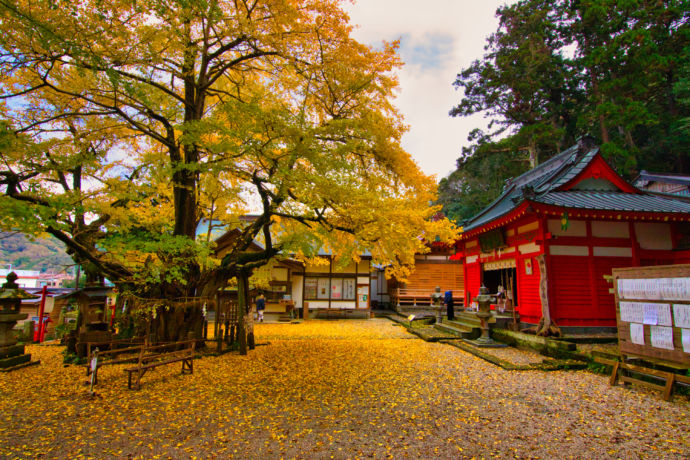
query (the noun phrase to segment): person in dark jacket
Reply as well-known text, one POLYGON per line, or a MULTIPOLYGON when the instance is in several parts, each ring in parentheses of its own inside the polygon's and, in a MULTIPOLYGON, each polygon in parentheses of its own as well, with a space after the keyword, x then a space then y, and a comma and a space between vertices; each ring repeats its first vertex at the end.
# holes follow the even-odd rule
POLYGON ((264 318, 265 302, 265 298, 262 292, 256 299, 256 304, 258 320, 259 322, 263 322, 264 318))
POLYGON ((449 290, 445 292, 444 297, 444 302, 447 308, 447 316, 448 320, 454 320, 454 302, 453 297, 452 290, 449 290))

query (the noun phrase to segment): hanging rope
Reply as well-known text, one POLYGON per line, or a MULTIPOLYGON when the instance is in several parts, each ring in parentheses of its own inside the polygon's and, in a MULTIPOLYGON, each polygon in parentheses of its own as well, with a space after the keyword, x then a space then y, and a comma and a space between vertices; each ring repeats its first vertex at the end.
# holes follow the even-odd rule
POLYGON ((154 312, 161 307, 168 309, 179 310, 185 310, 197 308, 202 308, 205 304, 206 308, 215 307, 216 303, 215 299, 206 297, 182 298, 152 299, 139 297, 130 293, 125 294, 121 294, 125 302, 129 302, 130 307, 129 311, 133 313, 150 313, 154 312))

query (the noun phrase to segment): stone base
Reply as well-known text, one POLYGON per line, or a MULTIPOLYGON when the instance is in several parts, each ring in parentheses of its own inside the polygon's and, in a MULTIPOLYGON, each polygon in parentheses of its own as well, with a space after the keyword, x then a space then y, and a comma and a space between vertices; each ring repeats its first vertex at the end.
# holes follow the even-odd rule
POLYGON ((0 347, 0 360, 10 357, 14 357, 15 356, 24 354, 25 347, 22 343, 10 346, 0 347))
POLYGON ((480 341, 479 339, 473 340, 467 339, 463 339, 463 341, 476 347, 485 348, 503 348, 509 346, 503 343, 494 341, 488 342, 480 341))
POLYGON ((31 358, 31 354, 23 354, 0 359, 0 369, 5 369, 17 366, 29 362, 31 358))
MULTIPOLYGON (((40 364, 40 360, 36 360, 38 361, 29 361, 12 367, 6 368, 0 368, 0 372, 9 372, 31 366, 40 364)), ((29 355, 24 355, 27 356, 31 356, 29 355)))
POLYGON ((24 354, 25 348, 26 347, 22 344, 0 347, 0 371, 5 372, 34 364, 38 364, 38 361, 31 363, 31 354, 24 354))

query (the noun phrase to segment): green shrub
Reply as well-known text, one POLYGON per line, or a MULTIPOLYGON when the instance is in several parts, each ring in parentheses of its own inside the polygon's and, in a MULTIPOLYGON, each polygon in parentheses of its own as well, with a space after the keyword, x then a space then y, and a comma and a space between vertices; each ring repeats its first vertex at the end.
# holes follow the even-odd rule
POLYGON ((592 372, 594 373, 601 374, 609 374, 611 371, 609 366, 592 361, 589 361, 587 365, 587 369, 592 372))
POLYGON ((63 353, 63 363, 66 364, 74 364, 78 365, 87 363, 86 362, 86 358, 81 358, 75 353, 68 352, 68 350, 64 350, 63 353))

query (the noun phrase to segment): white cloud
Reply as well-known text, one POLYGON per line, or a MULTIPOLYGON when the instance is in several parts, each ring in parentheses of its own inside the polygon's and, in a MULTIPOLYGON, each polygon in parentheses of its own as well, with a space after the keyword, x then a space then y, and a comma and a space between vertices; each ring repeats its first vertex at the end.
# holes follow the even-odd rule
POLYGON ((461 94, 454 90, 452 84, 458 72, 483 55, 486 39, 498 26, 495 10, 507 2, 500 0, 429 0, 425 2, 417 0, 359 0, 354 5, 344 4, 355 27, 354 37, 365 44, 378 45, 383 41, 401 40, 400 55, 407 64, 399 71, 400 89, 396 102, 410 128, 403 139, 403 146, 417 162, 425 173, 434 174, 439 178, 446 176, 455 169, 455 161, 460 155, 463 146, 468 145, 467 136, 472 129, 485 126, 485 120, 480 116, 465 118, 451 118, 447 112, 460 101, 461 94))

